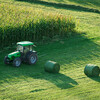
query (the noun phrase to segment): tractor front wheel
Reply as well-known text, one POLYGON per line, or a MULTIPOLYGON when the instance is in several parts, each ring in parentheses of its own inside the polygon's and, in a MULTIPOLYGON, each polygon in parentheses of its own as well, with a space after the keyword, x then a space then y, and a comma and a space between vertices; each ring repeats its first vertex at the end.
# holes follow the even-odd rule
POLYGON ((15 58, 13 61, 13 66, 18 67, 21 65, 21 59, 19 58, 15 58))

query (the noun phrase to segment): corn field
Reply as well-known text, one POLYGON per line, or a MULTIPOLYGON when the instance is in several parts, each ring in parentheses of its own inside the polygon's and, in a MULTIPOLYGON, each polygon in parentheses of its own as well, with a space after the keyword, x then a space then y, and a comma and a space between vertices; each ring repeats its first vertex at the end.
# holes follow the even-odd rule
POLYGON ((0 4, 0 37, 0 47, 2 48, 6 46, 8 46, 19 41, 39 41, 43 40, 44 37, 48 37, 51 38, 57 35, 62 36, 60 37, 64 36, 68 37, 70 35, 74 34, 76 24, 75 23, 74 19, 71 17, 67 17, 62 15, 49 13, 44 13, 43 11, 30 8, 22 8, 18 6, 18 7, 11 5, 8 6, 4 4, 0 4))

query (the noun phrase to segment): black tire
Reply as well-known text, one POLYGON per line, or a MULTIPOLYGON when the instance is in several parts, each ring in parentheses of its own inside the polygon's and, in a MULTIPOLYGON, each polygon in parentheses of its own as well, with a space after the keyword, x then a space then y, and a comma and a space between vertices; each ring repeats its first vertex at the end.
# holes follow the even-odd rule
POLYGON ((13 61, 13 66, 18 67, 21 65, 21 59, 19 58, 15 58, 13 61))
POLYGON ((4 60, 4 64, 8 65, 9 63, 10 65, 10 62, 7 56, 5 56, 4 60))
POLYGON ((28 64, 31 64, 29 65, 34 64, 37 62, 37 54, 35 53, 29 53, 27 56, 27 60, 28 64))

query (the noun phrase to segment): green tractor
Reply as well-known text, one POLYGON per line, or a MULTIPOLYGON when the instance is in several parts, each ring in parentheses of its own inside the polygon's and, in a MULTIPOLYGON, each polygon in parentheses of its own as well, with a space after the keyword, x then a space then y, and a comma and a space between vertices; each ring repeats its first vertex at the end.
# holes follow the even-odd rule
POLYGON ((18 42, 17 45, 17 50, 15 52, 11 53, 6 56, 5 55, 4 62, 6 64, 11 64, 12 62, 13 66, 18 67, 20 66, 22 62, 25 62, 31 65, 31 64, 35 64, 37 61, 37 52, 33 50, 33 46, 34 46, 33 42, 27 41, 21 41, 23 42, 18 42))

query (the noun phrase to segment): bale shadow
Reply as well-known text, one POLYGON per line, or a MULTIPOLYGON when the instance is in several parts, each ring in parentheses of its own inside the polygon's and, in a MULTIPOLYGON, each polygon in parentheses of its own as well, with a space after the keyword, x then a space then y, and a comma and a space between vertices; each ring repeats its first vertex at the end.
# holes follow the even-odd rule
POLYGON ((98 77, 88 77, 91 79, 95 81, 100 82, 100 76, 98 77))
POLYGON ((85 7, 77 5, 68 4, 56 3, 43 1, 37 0, 15 0, 18 1, 22 1, 36 4, 44 5, 50 7, 54 7, 60 9, 66 9, 70 10, 83 11, 88 12, 99 13, 100 15, 100 11, 96 9, 90 8, 85 7))
MULTIPOLYGON (((3 74, 7 72, 5 71, 0 72, 0 84, 5 83, 3 82, 8 83, 10 82, 8 81, 12 82, 12 81, 14 82, 14 79, 18 79, 18 80, 15 80, 15 82, 19 80, 20 75, 21 76, 22 76, 24 81, 25 78, 25 81, 27 77, 30 77, 34 79, 46 80, 50 82, 56 86, 61 89, 66 89, 74 87, 79 84, 73 79, 72 78, 61 73, 54 73, 56 74, 52 73, 48 73, 43 71, 41 72, 42 71, 38 68, 33 68, 35 69, 31 68, 32 66, 27 66, 28 68, 27 67, 27 72, 26 72, 26 68, 24 68, 25 70, 24 70, 20 68, 15 68, 9 65, 10 66, 4 66, 9 68, 6 68, 7 70, 9 69, 10 71, 11 72, 7 71, 9 72, 5 75, 3 74), (29 70, 28 69, 31 69, 31 71, 29 70)), ((38 92, 46 89, 36 89, 29 92, 38 92)), ((38 66, 33 66, 35 67, 36 67, 38 66)))
POLYGON ((65 89, 71 88, 79 84, 73 79, 68 76, 65 75, 60 73, 53 74, 51 73, 43 72, 43 74, 39 76, 36 76, 32 75, 31 77, 35 78, 36 79, 43 79, 49 81, 58 87, 58 88, 65 89))

